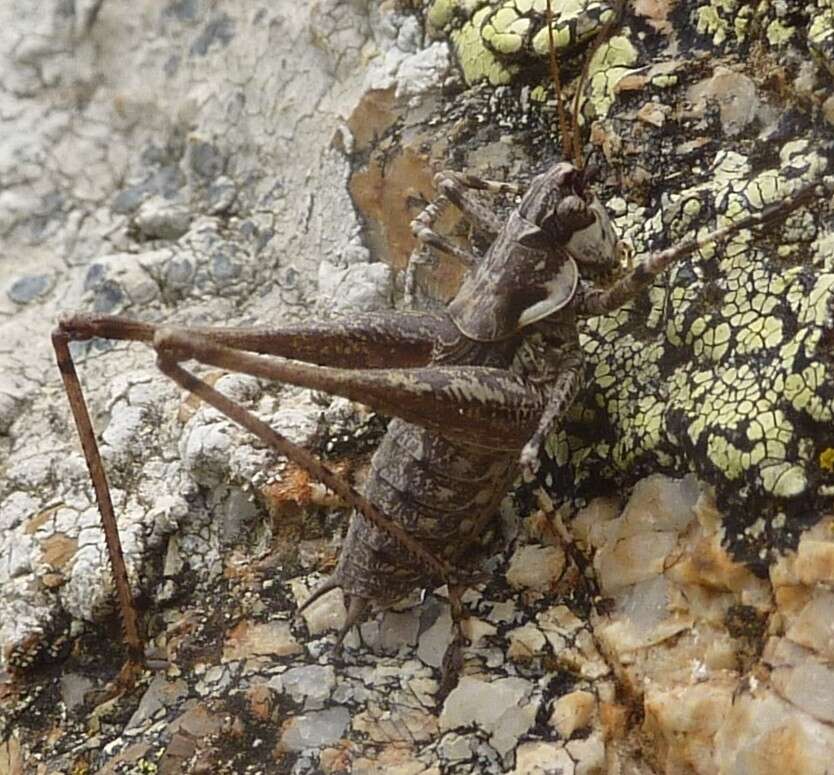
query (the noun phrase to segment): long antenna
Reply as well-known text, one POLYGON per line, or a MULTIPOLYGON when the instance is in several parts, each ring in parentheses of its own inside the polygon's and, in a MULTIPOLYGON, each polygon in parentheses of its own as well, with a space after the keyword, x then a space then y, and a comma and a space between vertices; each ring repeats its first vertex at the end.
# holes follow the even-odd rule
POLYGON ((580 101, 588 76, 591 61, 600 48, 611 36, 622 15, 626 0, 621 0, 617 5, 614 14, 596 35, 587 54, 584 62, 575 94, 572 114, 573 122, 572 134, 574 146, 574 157, 577 168, 582 169, 584 165, 579 138, 579 123, 580 101))
POLYGON ((562 99, 560 72, 556 51, 553 27, 553 16, 551 0, 546 1, 546 20, 548 32, 548 43, 550 74, 555 86, 558 116, 559 120, 560 136, 564 159, 571 158, 571 147, 573 140, 569 133, 569 126, 562 99))
POLYGON ((551 0, 546 0, 546 21, 548 32, 548 47, 550 75, 555 86, 562 152, 565 159, 572 158, 577 169, 582 169, 584 165, 580 141, 579 120, 580 100, 587 81, 591 61, 600 47, 611 35, 623 12, 626 0, 621 0, 616 6, 614 14, 597 33, 585 58, 574 98, 570 127, 562 99, 562 87, 553 27, 554 19, 551 0))

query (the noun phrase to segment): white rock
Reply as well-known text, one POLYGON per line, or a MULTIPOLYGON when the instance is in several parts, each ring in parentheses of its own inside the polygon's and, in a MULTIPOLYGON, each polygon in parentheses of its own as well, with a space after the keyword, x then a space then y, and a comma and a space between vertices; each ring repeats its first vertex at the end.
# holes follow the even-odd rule
POLYGON ((596 698, 591 692, 579 690, 565 695, 559 698, 554 702, 549 721, 550 725, 556 730, 563 739, 568 739, 576 730, 585 728, 590 724, 596 704, 596 698))
MULTIPOLYGON (((341 629, 345 621, 346 613, 342 589, 335 589, 320 598, 303 611, 301 615, 311 635, 317 636, 329 631, 341 629)), ((300 579, 292 580, 291 585, 297 606, 301 606, 313 591, 308 589, 300 579)))
POLYGON ((536 545, 525 545, 517 549, 512 558, 506 576, 508 583, 516 589, 525 588, 541 592, 548 591, 562 575, 565 567, 565 558, 564 551, 559 547, 536 545))
POLYGON ((442 659, 451 640, 451 613, 449 605, 444 603, 439 615, 432 625, 420 636, 417 651, 417 655, 422 662, 433 667, 440 667, 442 659))
POLYGON ((532 689, 530 682, 520 678, 507 678, 488 683, 465 675, 446 699, 440 718, 440 729, 444 731, 475 724, 491 735, 490 743, 502 756, 514 747, 519 737, 534 725, 538 702, 526 700, 532 689))
POLYGON ((508 657, 515 661, 524 662, 541 655, 546 642, 545 636, 535 624, 529 623, 510 631, 509 636, 510 644, 507 653, 508 657))
POLYGON ((329 697, 335 686, 336 682, 335 670, 332 665, 323 666, 319 665, 307 665, 293 668, 269 680, 268 685, 280 692, 287 692, 297 702, 303 702, 305 709, 317 709, 323 707, 324 701, 329 697))
POLYGON ((300 751, 308 749, 317 749, 337 741, 342 737, 350 722, 350 714, 348 709, 343 707, 336 707, 292 717, 284 725, 281 738, 278 744, 280 749, 288 751, 300 751))
POLYGON ((393 272, 390 266, 382 263, 356 264, 341 268, 323 261, 319 269, 319 305, 331 312, 340 313, 386 309, 391 307, 393 295, 393 272))
POLYGON ((605 770, 605 744, 599 732, 595 732, 583 740, 573 740, 568 742, 565 747, 572 758, 576 763, 575 775, 601 775, 605 770))
POLYGON ((383 615, 380 630, 380 639, 383 650, 397 652, 402 645, 412 646, 416 644, 420 623, 420 611, 416 608, 402 612, 386 610, 383 615))
POLYGON ((555 772, 561 775, 574 775, 575 765, 571 757, 560 743, 534 741, 524 743, 517 748, 516 755, 516 767, 511 771, 511 775, 550 775, 555 772))
POLYGON ((453 761, 469 759, 472 755, 472 743, 468 737, 455 733, 447 733, 441 740, 438 746, 438 752, 442 758, 449 761, 453 761))

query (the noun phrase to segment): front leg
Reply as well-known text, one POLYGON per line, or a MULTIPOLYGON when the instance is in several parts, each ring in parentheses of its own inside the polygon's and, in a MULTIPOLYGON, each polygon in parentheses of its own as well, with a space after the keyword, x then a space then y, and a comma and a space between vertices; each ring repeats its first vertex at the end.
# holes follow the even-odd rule
POLYGON ((498 215, 469 193, 467 189, 480 190, 495 194, 521 194, 524 189, 518 185, 484 179, 447 170, 435 175, 434 184, 438 194, 411 222, 411 230, 421 245, 410 255, 405 274, 405 298, 407 307, 413 306, 416 283, 417 266, 431 263, 431 249, 453 256, 469 269, 474 268, 480 260, 478 256, 453 242, 435 230, 436 222, 450 205, 454 205, 466 220, 491 240, 495 239, 505 224, 498 215))
POLYGON ((820 186, 815 183, 802 188, 781 201, 747 217, 711 232, 703 236, 690 239, 676 246, 652 253, 632 270, 607 289, 584 289, 577 294, 575 309, 579 316, 593 316, 606 314, 615 311, 650 285, 654 279, 676 261, 712 243, 718 242, 743 229, 765 225, 782 220, 793 211, 818 195, 820 186))
POLYGON ((521 186, 500 181, 489 180, 475 176, 446 170, 435 175, 434 183, 439 193, 453 203, 461 212, 466 220, 488 236, 494 239, 504 226, 504 220, 496 215, 494 211, 488 208, 478 199, 469 194, 467 190, 479 190, 494 194, 504 194, 521 195, 525 189, 521 186))

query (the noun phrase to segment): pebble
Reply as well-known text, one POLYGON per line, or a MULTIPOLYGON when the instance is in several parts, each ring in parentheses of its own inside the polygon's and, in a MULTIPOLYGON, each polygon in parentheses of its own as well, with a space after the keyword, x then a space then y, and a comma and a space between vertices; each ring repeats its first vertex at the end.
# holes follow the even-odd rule
POLYGON ((516 751, 516 765, 509 775, 550 775, 555 772, 561 775, 575 775, 575 764, 571 757, 564 749, 561 744, 539 741, 523 743, 516 751))
POLYGON ((330 696, 336 684, 336 675, 334 666, 308 665, 292 668, 268 681, 268 686, 280 693, 288 693, 295 702, 303 703, 305 709, 312 710, 322 708, 326 699, 330 696))
POLYGON ((420 612, 418 607, 402 612, 387 610, 383 615, 379 634, 381 648, 387 652, 397 652, 402 645, 412 646, 416 644, 420 625, 420 612))
POLYGON ((271 712, 275 702, 275 692, 266 682, 258 682, 249 687, 246 693, 246 697, 249 703, 250 709, 254 717, 261 721, 266 721, 270 718, 271 712))
POLYGON ((143 695, 138 707, 130 719, 126 728, 128 729, 141 727, 147 721, 152 718, 163 708, 171 706, 188 695, 189 690, 186 681, 179 679, 170 682, 164 674, 157 674, 152 680, 150 685, 143 695))
MULTIPOLYGON (((320 598, 303 611, 301 615, 311 636, 317 636, 327 632, 340 630, 345 621, 346 613, 342 590, 338 589, 329 592, 320 598)), ((293 583, 294 594, 297 588, 296 600, 302 602, 307 598, 312 590, 308 591, 302 582, 293 583)))
POLYGON ((290 630, 290 625, 285 622, 268 622, 259 624, 243 621, 234 627, 228 636, 224 645, 223 654, 224 661, 229 661, 261 656, 286 656, 301 653, 303 648, 295 639, 290 630))
POLYGON ((60 679, 61 698, 65 706, 68 713, 73 713, 75 709, 83 706, 85 694, 93 688, 94 684, 90 678, 76 673, 65 673, 60 679))
POLYGON ((490 736, 490 745, 502 756, 512 750, 520 736, 526 733, 534 724, 538 705, 536 701, 523 702, 532 692, 532 683, 520 678, 505 678, 487 682, 465 675, 445 700, 440 717, 440 730, 445 731, 474 724, 490 736))
POLYGON ((452 622, 449 604, 443 604, 439 615, 427 630, 423 632, 419 639, 417 651, 418 658, 424 663, 432 667, 440 667, 442 659, 451 640, 451 628, 452 622))
POLYGON ((313 748, 317 749, 329 744, 335 743, 344 733, 350 722, 350 714, 348 709, 343 707, 335 707, 290 718, 284 724, 278 747, 278 751, 300 751, 313 748))
POLYGON ((817 652, 826 659, 834 664, 834 593, 819 587, 814 592, 812 596, 799 612, 796 618, 786 632, 786 637, 795 642, 817 652))
POLYGON ((214 180, 209 186, 206 194, 208 202, 207 209, 210 214, 215 215, 225 213, 231 209, 237 197, 237 186, 232 178, 222 175, 214 180))
POLYGON ((220 730, 224 726, 222 717, 210 711, 204 706, 192 700, 192 705, 170 723, 169 730, 174 733, 181 732, 195 738, 203 738, 220 730))
POLYGON ((191 222, 191 210, 185 205, 172 203, 160 197, 155 196, 142 202, 132 222, 143 238, 150 240, 176 240, 187 232, 191 222))
POLYGON ((14 303, 22 305, 26 304, 45 294, 50 288, 52 284, 52 279, 50 275, 41 274, 43 275, 29 275, 21 277, 14 281, 8 289, 7 294, 8 298, 14 303))
POLYGON ((565 567, 565 555, 563 550, 558 547, 530 544, 519 547, 513 555, 507 574, 507 582, 515 589, 529 589, 540 592, 550 590, 561 576, 565 567))
POLYGON ((566 744, 565 748, 576 763, 575 775, 597 775, 605 771, 605 743, 600 733, 596 731, 584 739, 571 740, 566 744))
POLYGON ((690 101, 696 105, 711 99, 719 103, 722 128, 725 134, 730 137, 738 134, 758 116, 763 119, 762 113, 766 110, 760 98, 754 81, 748 77, 724 67, 719 66, 714 69, 713 75, 691 86, 687 95, 690 101))
POLYGON ((455 733, 447 733, 441 740, 438 746, 438 752, 441 757, 448 761, 457 761, 469 759, 473 754, 471 741, 468 736, 462 735, 455 733))
POLYGON ((525 662, 542 654, 546 641, 545 636, 535 624, 529 623, 511 631, 509 635, 509 646, 507 654, 510 659, 519 662, 525 662))
POLYGON ((548 722, 559 734, 564 739, 569 739, 575 731, 587 727, 591 721, 596 702, 596 698, 591 692, 579 690, 565 695, 557 699, 553 704, 553 708, 548 722))
POLYGON ((394 275, 391 267, 383 263, 355 264, 343 268, 323 261, 319 269, 319 305, 330 312, 343 314, 360 310, 364 312, 389 309, 392 301, 394 284, 394 275))

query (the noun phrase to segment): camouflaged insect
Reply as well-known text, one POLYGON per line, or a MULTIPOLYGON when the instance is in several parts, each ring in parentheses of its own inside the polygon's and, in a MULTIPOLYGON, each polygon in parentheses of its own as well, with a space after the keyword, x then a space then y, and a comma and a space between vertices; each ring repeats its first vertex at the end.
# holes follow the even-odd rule
MULTIPOLYGON (((679 475, 693 471, 714 486, 725 519, 726 539, 739 557, 763 569, 774 554, 795 544, 801 530, 834 504, 834 443, 831 409, 834 398, 834 297, 831 237, 824 224, 825 203, 818 203, 816 214, 804 213, 756 244, 745 233, 684 260, 645 294, 614 313, 581 323, 580 337, 588 365, 588 382, 563 427, 548 443, 544 480, 556 497, 593 497, 609 490, 621 492, 645 473, 660 471, 679 475)), ((829 173, 829 128, 804 101, 797 110, 787 89, 771 97, 768 86, 784 76, 785 62, 804 62, 797 48, 807 47, 820 67, 822 81, 834 70, 834 3, 824 0, 791 15, 770 4, 701 0, 675 9, 685 26, 675 26, 674 47, 664 35, 645 36, 645 23, 664 25, 646 8, 625 13, 616 36, 601 45, 591 58, 582 116, 597 120, 596 141, 626 180, 635 167, 654 176, 630 190, 606 189, 619 229, 640 251, 665 246, 778 201, 805 183, 829 173), (699 113, 691 112, 692 86, 710 79, 709 52, 722 51, 722 64, 741 74, 752 60, 746 95, 720 93, 699 113), (655 126, 635 118, 640 108, 666 109, 655 126), (751 112, 768 97, 774 112, 738 116, 739 103, 751 112), (774 140, 756 138, 766 120, 774 140), (645 196, 650 206, 636 204, 645 196)), ((505 1, 474 4, 453 2, 432 5, 455 8, 442 27, 464 64, 466 53, 489 50, 487 27, 473 19, 509 18, 505 1)), ((467 61, 491 63, 469 72, 505 85, 505 103, 528 87, 529 71, 507 63, 536 62, 539 55, 527 34, 511 59, 490 50, 491 60, 478 53, 467 61)), ((560 8, 576 5, 553 2, 556 27, 560 8)))
POLYGON ((494 188, 489 182, 452 174, 440 175, 438 197, 457 206, 474 225, 493 239, 484 257, 466 253, 431 231, 437 202, 417 220, 415 231, 437 247, 448 247, 473 270, 445 311, 405 314, 393 311, 265 329, 168 328, 120 317, 82 313, 63 316, 51 337, 97 496, 114 573, 129 653, 121 681, 131 683, 142 660, 142 640, 136 611, 131 599, 108 483, 68 343, 97 337, 141 341, 155 348, 159 369, 182 387, 225 414, 309 472, 356 508, 336 570, 304 605, 336 587, 342 588, 349 611, 336 643, 375 606, 389 605, 418 587, 441 582, 449 584, 456 628, 455 647, 462 645, 460 599, 483 532, 521 467, 534 468, 542 445, 579 390, 583 372, 575 318, 621 304, 670 260, 652 258, 603 294, 588 293, 594 278, 610 276, 619 266, 621 247, 608 215, 587 184, 586 173, 563 161, 534 179, 505 223, 468 195, 466 187, 494 188), (374 456, 363 495, 315 458, 179 364, 188 360, 342 395, 395 417, 374 456))
MULTIPOLYGON (((156 349, 163 372, 297 462, 356 507, 337 568, 310 600, 339 586, 345 593, 349 613, 339 639, 375 605, 388 605, 417 587, 444 581, 449 585, 460 644, 460 597, 484 530, 519 469, 535 470, 539 449, 547 443, 554 464, 544 477, 552 486, 567 469, 566 495, 588 482, 591 470, 631 474, 644 465, 675 470, 694 467, 705 479, 742 491, 763 490, 771 501, 830 496, 830 452, 824 430, 831 395, 828 375, 817 364, 830 358, 830 282, 800 269, 780 287, 765 255, 750 256, 743 234, 718 253, 697 242, 651 254, 627 274, 619 274, 622 251, 608 213, 590 189, 585 172, 564 161, 534 179, 507 220, 503 222, 465 189, 503 190, 503 186, 451 173, 439 177, 439 198, 454 204, 492 243, 484 257, 472 255, 432 232, 433 203, 416 228, 419 238, 462 259, 473 270, 446 311, 414 314, 382 313, 337 321, 314 321, 280 330, 166 329, 125 319, 81 315, 63 319, 55 338, 65 379, 72 369, 66 340, 103 336, 144 341, 156 349), (178 365, 190 357, 215 366, 346 396, 395 417, 373 460, 363 496, 318 462, 178 365), (779 368, 769 392, 749 377, 777 347, 779 368), (641 295, 673 261, 700 245, 700 257, 681 264, 670 286, 663 282, 641 295), (566 414, 590 371, 594 381, 581 405, 566 414), (795 318, 771 315, 785 292, 795 318), (810 423, 808 435, 796 435, 790 421, 798 413, 810 423), (699 293, 693 278, 713 281, 699 293), (719 256, 717 272, 709 266, 710 256, 719 256), (582 317, 597 319, 580 329, 582 317)), ((713 180, 723 183, 719 191, 693 189, 672 208, 673 221, 648 224, 673 243, 705 209, 735 221, 739 211, 774 213, 783 205, 796 206, 803 182, 817 179, 825 164, 808 151, 802 164, 786 148, 785 174, 754 177, 735 156, 721 155, 713 180)), ((614 80, 601 71, 608 90, 614 80)))

